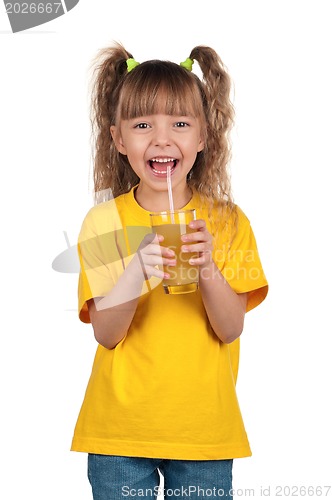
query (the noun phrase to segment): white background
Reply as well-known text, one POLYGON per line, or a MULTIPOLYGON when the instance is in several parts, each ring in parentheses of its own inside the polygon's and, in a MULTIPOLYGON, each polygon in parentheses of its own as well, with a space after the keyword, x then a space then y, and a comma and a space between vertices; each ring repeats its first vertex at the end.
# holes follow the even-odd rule
POLYGON ((69 451, 73 430, 93 361, 96 344, 90 327, 79 322, 76 311, 77 274, 56 273, 52 268, 52 260, 66 248, 65 230, 73 246, 83 217, 92 204, 92 197, 88 92, 89 66, 97 51, 116 40, 122 42, 138 61, 155 58, 183 61, 197 44, 214 46, 226 64, 234 82, 237 118, 233 136, 232 176, 235 199, 251 220, 257 240, 264 268, 270 284, 268 299, 248 315, 242 341, 238 394, 254 457, 234 461, 234 487, 239 489, 238 498, 250 496, 249 488, 255 490, 255 497, 275 495, 276 487, 331 485, 331 321, 329 284, 331 280, 330 198, 332 86, 331 65, 332 35, 328 1, 209 1, 200 2, 169 0, 164 4, 149 0, 119 2, 82 0, 71 12, 49 23, 21 33, 12 34, 3 6, 0 14, 1 238, 1 436, 2 478, 0 482, 0 497, 9 500, 29 498, 36 500, 87 500, 92 498, 86 476, 86 455, 69 451))

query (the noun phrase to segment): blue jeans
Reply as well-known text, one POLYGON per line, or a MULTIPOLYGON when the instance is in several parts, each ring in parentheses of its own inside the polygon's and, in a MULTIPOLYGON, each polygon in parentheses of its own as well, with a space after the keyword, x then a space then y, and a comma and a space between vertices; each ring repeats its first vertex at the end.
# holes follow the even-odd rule
POLYGON ((94 500, 155 500, 160 492, 164 493, 165 500, 184 500, 217 499, 232 498, 232 470, 233 460, 217 460, 201 461, 156 459, 88 454, 88 476, 92 489, 94 500), (160 473, 164 478, 163 490, 160 486, 160 473))

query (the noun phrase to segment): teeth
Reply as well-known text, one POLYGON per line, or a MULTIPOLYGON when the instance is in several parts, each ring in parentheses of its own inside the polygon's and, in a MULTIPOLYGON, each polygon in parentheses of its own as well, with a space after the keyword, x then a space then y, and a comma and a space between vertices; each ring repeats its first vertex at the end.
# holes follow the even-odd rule
POLYGON ((152 167, 152 171, 158 174, 167 174, 167 171, 161 170, 157 170, 153 168, 152 167))
POLYGON ((162 158, 164 159, 156 158, 152 158, 150 161, 158 163, 164 163, 173 162, 176 160, 173 158, 162 158))
POLYGON ((167 174, 167 170, 158 170, 152 167, 152 171, 156 173, 157 174, 167 174))
POLYGON ((174 169, 177 162, 178 161, 174 158, 168 157, 170 158, 153 158, 150 160, 149 161, 150 166, 153 172, 157 174, 167 174, 167 170, 159 170, 154 168, 153 165, 155 163, 164 164, 169 163, 173 163, 173 165, 171 168, 172 171, 174 169))

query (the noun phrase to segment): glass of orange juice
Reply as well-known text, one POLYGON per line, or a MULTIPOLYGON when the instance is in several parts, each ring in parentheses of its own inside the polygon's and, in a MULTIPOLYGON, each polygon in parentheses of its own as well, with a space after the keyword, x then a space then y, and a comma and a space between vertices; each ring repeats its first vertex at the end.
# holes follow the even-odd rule
POLYGON ((198 267, 189 264, 189 259, 198 255, 193 252, 181 253, 181 246, 185 244, 181 241, 181 236, 187 233, 196 232, 187 225, 196 218, 195 209, 189 209, 187 210, 175 210, 151 213, 150 216, 151 225, 153 233, 161 235, 165 238, 161 243, 162 246, 170 248, 175 252, 176 266, 164 266, 164 272, 170 275, 169 279, 163 279, 163 286, 166 294, 181 294, 193 292, 198 289, 198 267))

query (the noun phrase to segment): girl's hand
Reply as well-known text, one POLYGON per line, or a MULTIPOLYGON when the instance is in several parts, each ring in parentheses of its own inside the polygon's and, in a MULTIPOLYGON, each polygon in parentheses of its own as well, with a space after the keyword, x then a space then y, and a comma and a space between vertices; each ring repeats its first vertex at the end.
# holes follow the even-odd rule
POLYGON ((130 269, 146 281, 153 276, 162 279, 169 278, 169 275, 162 270, 163 266, 174 266, 176 262, 174 251, 166 247, 160 246, 160 244, 164 239, 162 235, 149 234, 144 237, 133 260, 133 264, 130 269))
POLYGON ((206 227, 206 223, 203 219, 200 219, 189 222, 189 226, 190 228, 195 230, 195 232, 186 234, 181 237, 182 241, 186 244, 181 247, 181 252, 194 252, 198 253, 198 257, 194 258, 194 257, 189 260, 189 264, 200 266, 200 267, 211 263, 212 261, 213 239, 206 227))

